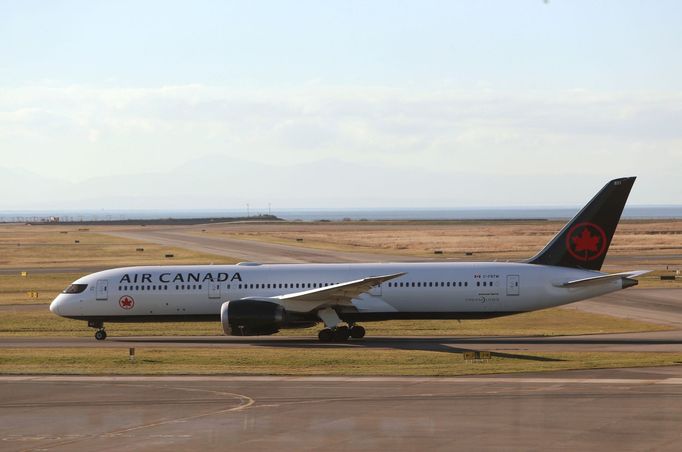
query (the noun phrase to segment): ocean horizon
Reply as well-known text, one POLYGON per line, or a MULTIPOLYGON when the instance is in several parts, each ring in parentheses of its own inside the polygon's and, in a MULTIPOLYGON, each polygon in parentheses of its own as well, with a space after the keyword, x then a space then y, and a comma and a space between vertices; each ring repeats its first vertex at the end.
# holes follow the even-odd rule
MULTIPOLYGON (((141 209, 65 210, 56 209, 52 210, 43 209, 37 210, 10 210, 0 211, 0 222, 30 222, 43 221, 53 217, 59 217, 61 221, 92 221, 173 219, 232 217, 252 217, 270 213, 287 221, 318 221, 322 220, 341 221, 345 219, 356 220, 488 220, 533 219, 562 220, 572 218, 581 207, 513 207, 511 208, 390 208, 326 209, 318 208, 302 209, 298 208, 263 210, 254 209, 248 212, 244 209, 210 209, 146 210, 141 209)), ((682 205, 680 206, 633 206, 624 208, 623 219, 682 219, 682 205)))

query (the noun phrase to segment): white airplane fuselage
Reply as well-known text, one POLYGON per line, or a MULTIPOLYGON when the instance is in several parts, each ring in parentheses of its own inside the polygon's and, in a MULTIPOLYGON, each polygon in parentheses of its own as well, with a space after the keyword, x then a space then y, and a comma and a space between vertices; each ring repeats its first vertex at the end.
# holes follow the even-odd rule
POLYGON ((365 328, 355 322, 387 319, 470 318, 487 318, 553 307, 593 297, 636 285, 636 277, 647 272, 639 270, 606 275, 600 271, 635 177, 610 180, 575 217, 536 255, 524 263, 416 263, 336 264, 292 264, 264 265, 251 263, 223 266, 128 267, 94 273, 77 280, 53 301, 49 309, 61 316, 88 321, 89 326, 97 329, 96 340, 106 339, 104 322, 220 320, 226 335, 270 335, 282 329, 310 326, 322 321, 326 327, 317 334, 321 341, 359 339, 365 336, 365 328))
POLYGON ((623 289, 623 280, 615 279, 592 285, 567 288, 560 285, 566 281, 605 275, 595 271, 520 263, 387 263, 383 264, 290 264, 127 267, 93 273, 73 283, 88 286, 80 293, 62 293, 53 301, 50 310, 60 316, 81 319, 101 319, 107 322, 145 320, 219 320, 221 303, 252 297, 261 299, 318 288, 367 276, 400 273, 404 275, 378 285, 352 300, 352 306, 344 315, 363 320, 398 318, 483 318, 553 307, 623 289))

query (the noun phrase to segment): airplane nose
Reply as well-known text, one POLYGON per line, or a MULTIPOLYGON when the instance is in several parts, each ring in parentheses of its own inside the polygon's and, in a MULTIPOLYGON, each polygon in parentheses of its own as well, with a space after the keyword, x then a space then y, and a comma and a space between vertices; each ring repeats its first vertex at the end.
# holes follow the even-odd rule
POLYGON ((55 314, 59 315, 59 305, 61 304, 59 298, 61 297, 56 297, 51 303, 49 307, 50 311, 55 314))

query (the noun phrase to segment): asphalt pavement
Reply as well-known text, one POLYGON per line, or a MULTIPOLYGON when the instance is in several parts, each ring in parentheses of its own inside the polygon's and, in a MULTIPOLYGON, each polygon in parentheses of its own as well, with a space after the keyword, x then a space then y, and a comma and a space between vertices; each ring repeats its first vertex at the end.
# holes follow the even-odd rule
POLYGON ((30 450, 255 450, 303 451, 308 450, 488 450, 677 451, 682 440, 682 367, 669 367, 455 378, 339 377, 80 377, 76 376, 0 377, 0 449, 9 451, 30 450))

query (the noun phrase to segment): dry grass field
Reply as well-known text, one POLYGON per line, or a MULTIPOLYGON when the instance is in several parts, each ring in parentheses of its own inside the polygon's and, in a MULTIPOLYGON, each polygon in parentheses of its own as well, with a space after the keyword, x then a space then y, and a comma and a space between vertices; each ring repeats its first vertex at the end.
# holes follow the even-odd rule
POLYGON ((162 265, 200 263, 235 263, 233 259, 198 253, 187 250, 128 240, 103 234, 104 228, 100 227, 50 226, 10 225, 1 225, 0 230, 0 270, 9 268, 18 270, 34 268, 53 269, 80 267, 99 267, 103 268, 133 265, 162 265), (173 258, 166 258, 166 254, 173 254, 173 258))
MULTIPOLYGON (((453 261, 478 260, 516 260, 529 257, 546 243, 561 226, 563 222, 534 220, 485 222, 467 221, 397 222, 338 222, 237 224, 233 223, 187 228, 191 233, 279 243, 311 248, 407 255, 453 261)), ((70 282, 86 273, 100 269, 127 265, 214 264, 235 264, 236 259, 110 236, 107 232, 118 228, 109 226, 98 227, 2 225, 0 229, 0 305, 20 303, 47 303, 70 282), (28 276, 22 277, 19 272, 29 269, 28 276), (49 273, 32 271, 36 269, 49 270, 49 273), (37 298, 30 297, 31 292, 37 293, 37 298), (174 258, 165 258, 170 253, 174 258)), ((682 277, 674 281, 660 281, 660 274, 671 274, 682 267, 682 220, 662 221, 623 221, 619 227, 605 264, 605 270, 612 272, 633 269, 654 269, 653 273, 640 278, 640 287, 682 287, 682 277)))
POLYGON ((22 276, 18 271, 13 273, 0 275, 0 305, 25 304, 46 304, 52 301, 56 295, 60 292, 70 283, 83 275, 82 273, 37 273, 29 272, 27 276, 22 276))
MULTIPOLYGON (((455 261, 494 261, 519 260, 531 257, 545 245, 564 225, 564 221, 512 221, 346 222, 332 222, 264 224, 246 225, 234 224, 214 225, 204 231, 197 229, 193 233, 316 248, 349 251, 385 253, 389 255, 410 255, 421 258, 455 261)), ((619 226, 605 263, 604 271, 613 272, 631 269, 649 269, 657 272, 643 280, 649 285, 658 280, 660 275, 682 268, 682 220, 623 220, 619 226)), ((660 283, 672 287, 682 287, 679 281, 660 283)))
MULTIPOLYGON (((0 374, 50 373, 81 374, 193 374, 376 375, 452 375, 547 370, 675 364, 682 360, 680 354, 594 353, 529 353, 522 355, 496 354, 490 362, 475 364, 464 362, 460 352, 447 353, 415 350, 377 350, 327 349, 323 351, 303 348, 284 349, 267 347, 229 349, 139 349, 137 362, 131 365, 121 349, 51 349, 29 348, 18 350, 2 348, 0 338, 0 374)), ((64 319, 50 313, 45 306, 56 294, 77 277, 96 269, 128 265, 235 263, 234 259, 109 236, 114 227, 89 227, 82 230, 76 227, 5 225, 0 227, 0 306, 0 336, 92 336, 92 331, 82 322, 64 319), (26 292, 38 292, 38 298, 29 298, 26 292)), ((556 222, 426 222, 231 224, 188 228, 195 233, 290 244, 306 247, 380 252, 455 260, 505 260, 526 258, 542 246, 561 225, 556 222), (435 249, 444 252, 434 256, 435 249)), ((379 322, 366 325, 370 335, 463 335, 555 335, 664 330, 664 326, 559 308, 503 318, 483 321, 405 321, 379 322)), ((677 265, 679 261, 682 222, 631 222, 622 227, 614 243, 614 259, 608 264, 614 269, 639 267, 644 264, 677 265)), ((110 324, 106 327, 111 335, 213 335, 221 333, 219 323, 141 324, 110 324)), ((302 330, 286 330, 282 334, 316 337, 317 328, 302 330)))
MULTIPOLYGON (((392 254, 410 254, 418 256, 433 256, 436 250, 443 251, 443 257, 466 260, 473 258, 464 254, 470 252, 474 253, 473 259, 522 259, 532 256, 554 236, 564 225, 564 221, 543 221, 539 220, 515 221, 500 221, 358 222, 275 223, 246 225, 240 224, 215 225, 205 231, 206 234, 225 235, 243 239, 259 240, 311 247, 351 250, 382 251, 392 254)), ((637 256, 670 255, 675 262, 682 263, 682 220, 650 221, 622 220, 609 251, 613 256, 637 256)))
POLYGON ((71 282, 85 274, 101 269, 123 266, 144 265, 197 264, 233 264, 236 260, 225 257, 203 254, 188 250, 145 243, 114 237, 101 233, 102 227, 49 226, 4 225, 0 227, 0 305, 13 304, 48 303, 71 282), (22 271, 26 271, 28 276, 22 276, 22 271), (166 254, 172 254, 173 258, 167 258, 166 254))

